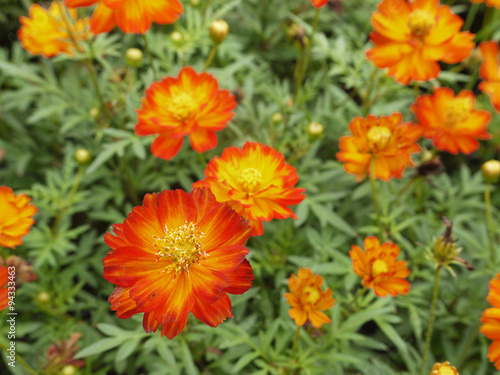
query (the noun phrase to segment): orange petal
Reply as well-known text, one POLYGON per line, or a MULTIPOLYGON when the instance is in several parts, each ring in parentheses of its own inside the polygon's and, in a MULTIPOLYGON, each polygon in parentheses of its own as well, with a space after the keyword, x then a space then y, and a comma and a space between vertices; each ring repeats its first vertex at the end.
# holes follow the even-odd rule
POLYGON ((233 318, 231 306, 231 302, 229 298, 225 292, 220 299, 215 302, 211 304, 207 304, 200 301, 201 300, 196 299, 193 308, 193 313, 195 317, 204 323, 212 327, 216 327, 226 319, 228 318, 233 318))
POLYGON ((163 323, 161 331, 161 336, 166 336, 170 339, 172 339, 180 333, 184 328, 186 324, 187 320, 187 314, 186 317, 177 321, 170 322, 166 323, 163 323))
POLYGON ((226 275, 228 277, 230 285, 225 289, 225 293, 233 294, 237 295, 242 294, 248 290, 252 287, 252 282, 255 277, 253 273, 252 267, 246 258, 241 264, 241 265, 235 273, 230 273, 226 275))
POLYGON ((189 271, 189 278, 190 278, 193 291, 201 302, 207 304, 211 304, 219 300, 222 296, 223 290, 230 285, 229 279, 222 273, 202 266, 202 263, 191 267, 189 271))

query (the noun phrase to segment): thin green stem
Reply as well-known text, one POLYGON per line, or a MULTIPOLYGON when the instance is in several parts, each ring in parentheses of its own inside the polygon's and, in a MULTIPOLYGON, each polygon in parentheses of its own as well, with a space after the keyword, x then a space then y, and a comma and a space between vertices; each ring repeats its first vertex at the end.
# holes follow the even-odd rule
MULTIPOLYGON (((36 375, 39 373, 33 369, 21 356, 16 353, 15 356, 17 362, 21 364, 30 375, 36 375)), ((8 353, 8 349, 4 344, 0 342, 0 347, 8 353)))
POLYGON ((297 348, 299 339, 301 326, 297 326, 296 332, 294 338, 292 349, 292 358, 291 356, 292 361, 295 361, 296 353, 297 348))
POLYGON ((481 4, 472 4, 466 18, 463 30, 470 30, 471 27, 473 23, 475 17, 479 9, 480 5, 481 4))
POLYGON ((420 94, 420 89, 417 81, 414 81, 414 85, 413 83, 414 88, 414 92, 415 98, 418 98, 420 94))
POLYGON ((154 64, 153 58, 149 44, 148 38, 147 38, 146 34, 142 34, 143 37, 145 50, 148 56, 149 64, 152 70, 156 80, 160 79, 159 78, 158 72, 154 64))
POLYGON ((494 229, 492 216, 491 201, 491 183, 487 183, 485 188, 484 197, 485 204, 486 208, 486 214, 488 233, 489 237, 490 255, 491 260, 494 264, 496 258, 495 254, 494 241, 494 229))
POLYGON ((435 310, 436 310, 439 288, 439 282, 441 266, 440 264, 436 269, 434 282, 433 295, 431 305, 431 309, 429 319, 428 329, 427 329, 425 345, 421 363, 420 374, 424 375, 427 358, 430 347, 431 340, 435 315, 435 310))
POLYGON ((397 194, 397 199, 407 191, 411 186, 412 185, 418 180, 420 176, 416 176, 411 179, 405 185, 397 194))
POLYGON ((7 264, 7 255, 5 251, 5 248, 2 246, 0 246, 0 253, 1 259, 3 263, 2 263, 5 267, 7 264))
POLYGON ((207 166, 207 165, 206 161, 201 153, 198 153, 198 156, 203 168, 205 169, 207 166))
POLYGON ((137 206, 141 205, 141 203, 138 197, 137 191, 135 185, 135 180, 133 176, 128 163, 122 158, 120 158, 120 166, 125 173, 125 178, 123 182, 125 183, 125 187, 129 197, 134 205, 137 206))
POLYGON ((382 225, 380 208, 378 202, 376 186, 375 171, 375 157, 372 157, 369 176, 370 174, 370 179, 372 191, 373 201, 374 207, 376 214, 377 220, 377 224, 381 231, 381 234, 385 234, 385 231, 382 225))
POLYGON ((203 70, 205 72, 211 64, 216 54, 217 49, 218 45, 217 43, 214 43, 212 47, 208 57, 205 63, 203 70))
POLYGON ((77 190, 80 184, 84 171, 84 167, 80 166, 78 172, 71 189, 65 202, 63 206, 60 210, 53 225, 52 230, 53 235, 55 235, 68 208, 72 202, 73 197, 77 190))

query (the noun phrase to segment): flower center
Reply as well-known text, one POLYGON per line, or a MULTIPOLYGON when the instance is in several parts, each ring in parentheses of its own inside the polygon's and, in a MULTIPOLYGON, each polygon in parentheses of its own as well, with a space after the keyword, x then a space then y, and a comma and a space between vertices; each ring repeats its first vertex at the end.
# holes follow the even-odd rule
POLYGON ((154 245, 158 250, 155 255, 162 257, 167 257, 173 262, 168 266, 167 271, 173 270, 177 273, 189 270, 190 266, 199 262, 200 258, 206 259, 208 255, 202 248, 201 238, 203 237, 203 233, 199 232, 196 227, 195 223, 186 223, 175 230, 165 229, 165 236, 161 238, 154 236, 155 241, 154 245))
POLYGON ((454 370, 449 366, 441 366, 438 371, 438 374, 441 375, 454 375, 456 374, 454 370))
POLYGON ((314 305, 320 298, 320 293, 317 288, 311 287, 312 286, 308 286, 304 288, 304 291, 303 291, 306 297, 306 302, 307 302, 314 305))
POLYGON ((248 193, 254 193, 257 189, 262 179, 262 175, 260 171, 254 168, 247 168, 240 171, 238 178, 238 182, 242 185, 243 189, 248 193))
POLYGON ((388 128, 383 126, 376 126, 369 129, 367 133, 367 137, 373 148, 377 150, 383 150, 387 145, 392 135, 392 131, 388 128))
POLYGON ((387 264, 385 261, 378 259, 372 264, 372 275, 374 276, 378 276, 379 274, 388 272, 389 269, 387 264))
POLYGON ((467 120, 470 116, 471 112, 473 109, 473 101, 469 98, 456 98, 448 103, 444 114, 446 126, 449 127, 453 127, 467 120))
POLYGON ((436 18, 431 14, 427 11, 422 9, 418 9, 410 13, 408 20, 408 25, 413 35, 419 38, 423 38, 427 36, 432 28, 436 25, 436 18))
POLYGON ((191 117, 195 113, 198 108, 198 106, 196 102, 191 95, 187 94, 183 92, 180 92, 173 95, 170 100, 167 104, 167 109, 176 119, 180 121, 184 121, 191 117))

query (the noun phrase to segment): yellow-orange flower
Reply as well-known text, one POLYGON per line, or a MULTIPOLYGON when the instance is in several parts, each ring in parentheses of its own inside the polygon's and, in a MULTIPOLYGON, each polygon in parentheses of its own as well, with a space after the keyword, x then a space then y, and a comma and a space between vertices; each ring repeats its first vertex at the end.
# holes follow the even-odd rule
POLYGON ((492 7, 500 8, 500 0, 471 0, 472 3, 485 3, 487 6, 492 7))
MULTIPOLYGON (((45 57, 52 57, 64 53, 73 55, 75 47, 68 30, 68 26, 60 12, 62 5, 58 5, 55 0, 47 10, 38 4, 31 5, 29 9, 29 17, 20 17, 21 28, 18 31, 18 37, 23 48, 35 55, 41 54, 45 57)), ((70 29, 72 37, 78 42, 89 38, 93 35, 89 32, 89 18, 77 19, 77 15, 76 10, 66 10, 70 21, 70 29)))
POLYGON ((352 120, 349 126, 352 136, 344 136, 340 138, 339 145, 340 151, 336 156, 338 161, 344 162, 344 171, 355 175, 358 182, 364 179, 370 172, 372 160, 374 160, 375 178, 387 181, 393 178, 401 178, 406 167, 414 165, 410 154, 422 151, 416 141, 420 138, 421 132, 419 128, 410 123, 401 123, 403 116, 399 113, 395 113, 390 116, 378 117, 371 115, 366 118, 357 117, 352 120))
POLYGON ((234 115, 233 111, 237 105, 235 100, 228 90, 220 90, 217 81, 212 75, 205 73, 198 74, 190 66, 180 71, 178 78, 168 77, 159 82, 154 82, 146 91, 146 96, 142 100, 142 107, 138 112, 138 122, 135 128, 135 133, 141 136, 159 134, 152 144, 151 151, 155 156, 168 160, 174 157, 182 147, 184 136, 188 135, 193 149, 198 152, 204 152, 215 147, 217 143, 216 131, 223 130, 234 115))
POLYGON ((331 323, 331 319, 320 311, 332 308, 335 301, 332 297, 333 292, 329 287, 325 292, 321 288, 324 279, 319 275, 313 275, 313 272, 307 268, 301 268, 298 272, 298 277, 293 273, 288 280, 290 292, 284 295, 291 307, 289 314, 298 326, 303 326, 308 319, 314 327, 318 328, 327 323, 331 323))
POLYGON ((8 281, 9 283, 8 267, 4 266, 0 266, 0 311, 3 310, 8 307, 8 281))
POLYGON ((483 59, 480 69, 480 76, 484 81, 479 84, 479 89, 489 96, 491 103, 498 112, 500 112, 500 75, 499 52, 499 46, 497 42, 489 41, 491 42, 484 42, 479 45, 479 49, 483 59))
POLYGON ((408 84, 411 80, 426 81, 438 77, 440 70, 439 61, 447 63, 457 63, 468 57, 475 44, 472 41, 475 35, 468 32, 460 32, 464 21, 452 12, 448 6, 439 4, 439 0, 384 0, 378 5, 378 10, 372 16, 371 21, 375 31, 370 34, 370 38, 375 46, 367 52, 367 58, 380 68, 388 68, 388 74, 401 84, 408 84))
POLYGON ((249 262, 245 258, 249 251, 244 245, 251 233, 248 223, 225 203, 218 203, 209 189, 195 189, 189 194, 181 190, 167 191, 146 195, 142 206, 135 207, 123 224, 114 225, 114 234, 106 233, 105 242, 111 249, 104 259, 104 278, 117 286, 109 299, 112 308, 120 319, 144 312, 143 325, 146 332, 156 331, 161 324, 161 333, 171 339, 183 330, 190 312, 205 324, 214 327, 232 315, 231 302, 227 294, 242 294, 251 287, 254 276, 249 262))
POLYGON ((317 8, 319 8, 325 6, 328 2, 328 0, 311 0, 312 5, 317 8))
POLYGON ((445 361, 447 362, 439 363, 435 363, 433 366, 429 375, 459 375, 459 373, 455 366, 451 366, 449 361, 445 361))
POLYGON ((32 216, 37 213, 37 209, 34 205, 30 203, 30 198, 25 194, 20 194, 16 196, 11 188, 4 186, 0 186, 0 246, 12 248, 22 244, 22 237, 29 233, 30 228, 34 223, 32 216))
POLYGON ((358 245, 353 245, 349 253, 352 260, 355 273, 362 278, 362 284, 368 288, 373 288, 376 295, 382 297, 389 295, 395 296, 398 294, 406 295, 410 289, 410 285, 406 279, 409 275, 409 271, 406 266, 406 261, 397 261, 400 250, 398 246, 392 243, 381 243, 376 237, 372 236, 364 239, 365 252, 358 245))
POLYGON ((487 126, 491 119, 491 115, 488 111, 475 109, 475 96, 471 91, 463 90, 456 96, 451 88, 436 88, 432 95, 423 95, 418 98, 416 104, 412 105, 411 109, 415 114, 422 130, 423 136, 432 140, 435 147, 441 151, 447 151, 453 154, 457 154, 461 152, 465 154, 469 154, 475 151, 479 148, 479 140, 491 139, 491 135, 487 133, 487 126))
POLYGON ((482 324, 480 331, 487 337, 493 341, 489 348, 488 359, 493 363, 498 370, 500 370, 500 273, 498 273, 495 278, 491 279, 489 286, 489 293, 487 299, 488 301, 493 307, 486 309, 483 313, 481 319, 482 324))
POLYGON ((226 148, 223 152, 221 157, 215 157, 209 162, 205 171, 206 178, 193 184, 193 187, 206 187, 212 190, 218 202, 228 202, 233 209, 250 221, 254 236, 263 234, 263 221, 269 221, 273 219, 284 219, 290 217, 297 219, 296 214, 287 206, 299 204, 305 197, 302 193, 306 190, 301 188, 294 188, 298 180, 298 176, 294 167, 286 163, 283 155, 271 147, 252 142, 246 142, 242 149, 235 147, 226 148))
POLYGON ((96 34, 110 31, 117 26, 125 33, 145 34, 151 26, 152 22, 160 24, 171 24, 184 12, 181 3, 177 0, 65 0, 66 5, 70 7, 82 7, 91 6, 97 4, 91 19, 91 30, 96 34))

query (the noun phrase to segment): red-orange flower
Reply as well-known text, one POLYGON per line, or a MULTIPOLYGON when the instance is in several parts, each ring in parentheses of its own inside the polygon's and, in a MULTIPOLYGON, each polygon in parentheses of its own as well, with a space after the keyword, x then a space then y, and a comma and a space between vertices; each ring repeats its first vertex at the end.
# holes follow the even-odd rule
POLYGON ((178 0, 65 0, 66 5, 70 7, 82 7, 91 6, 97 4, 90 22, 91 27, 91 31, 97 34, 111 31, 116 25, 125 33, 145 34, 151 26, 152 22, 160 24, 172 24, 183 12, 182 6, 178 0))
POLYGON ((298 272, 298 277, 293 273, 288 280, 290 292, 284 295, 291 307, 289 314, 298 326, 303 326, 308 319, 314 327, 318 328, 327 323, 331 323, 330 318, 320 311, 329 309, 334 306, 335 299, 332 298, 333 291, 329 288, 324 292, 321 288, 324 279, 319 275, 313 275, 313 272, 307 268, 301 268, 298 272))
MULTIPOLYGON (((48 58, 64 53, 73 55, 75 47, 68 30, 68 26, 60 12, 62 6, 53 1, 48 10, 37 4, 31 5, 29 9, 29 17, 20 17, 21 28, 18 31, 18 37, 23 48, 35 55, 40 54, 48 58)), ((73 37, 77 42, 90 38, 92 34, 88 32, 89 26, 89 18, 77 19, 77 15, 76 10, 68 10, 67 14, 70 20, 70 30, 73 37)))
POLYGON ((352 260, 355 273, 362 278, 362 284, 368 288, 373 288, 376 295, 382 297, 389 295, 395 296, 398 294, 406 295, 410 289, 410 285, 406 279, 409 275, 409 271, 406 266, 406 261, 397 261, 400 250, 398 246, 392 243, 388 243, 380 244, 380 242, 376 237, 372 236, 364 239, 365 252, 358 245, 353 245, 349 253, 352 260))
POLYGON ((181 332, 185 325, 190 312, 205 324, 214 327, 221 323, 228 317, 232 317, 231 302, 227 294, 242 294, 250 288, 254 277, 250 264, 245 258, 249 251, 244 245, 251 232, 249 224, 225 203, 218 203, 209 189, 194 189, 191 194, 178 190, 146 195, 142 206, 135 207, 123 224, 114 225, 114 235, 108 232, 105 236, 105 243, 112 248, 104 259, 104 278, 117 286, 109 299, 112 308, 120 319, 144 312, 143 325, 147 332, 156 331, 161 324, 161 333, 171 339, 181 332))
POLYGON ((34 223, 32 216, 37 213, 37 209, 34 205, 30 203, 30 198, 25 194, 20 194, 16 196, 11 188, 4 186, 0 186, 0 246, 12 248, 22 244, 22 237, 29 233, 30 228, 34 223))
POLYGON ((384 0, 378 5, 378 10, 372 16, 371 21, 375 31, 370 34, 370 38, 375 46, 367 52, 367 58, 380 68, 388 68, 388 74, 401 84, 408 84, 411 80, 426 81, 438 77, 440 70, 439 61, 447 63, 457 63, 468 57, 475 44, 472 41, 475 35, 468 32, 460 32, 464 21, 452 12, 448 6, 439 4, 439 0, 384 0))
POLYGON ((414 165, 410 154, 422 151, 420 147, 416 142, 421 136, 421 131, 411 123, 401 123, 403 116, 399 113, 395 113, 390 116, 378 117, 371 115, 366 118, 357 117, 352 120, 349 126, 352 136, 341 136, 339 143, 340 152, 336 155, 338 161, 344 162, 344 171, 355 175, 358 182, 363 180, 370 172, 372 160, 374 160, 375 178, 387 181, 393 178, 401 178, 406 167, 414 165))
POLYGON ((500 0, 471 0, 472 3, 485 3, 487 6, 492 7, 500 8, 500 0))
POLYGON ((479 148, 479 144, 478 139, 485 140, 491 138, 491 135, 487 133, 487 125, 491 119, 491 115, 488 111, 475 109, 475 97, 473 93, 467 90, 463 90, 456 96, 451 88, 435 88, 433 95, 423 95, 418 98, 416 104, 413 104, 411 108, 416 115, 424 137, 431 139, 438 150, 447 151, 453 154, 457 154, 461 152, 465 154, 469 154, 475 151, 479 148))
POLYGON ((168 160, 175 156, 182 147, 184 136, 188 135, 193 149, 200 153, 214 148, 217 143, 217 137, 215 132, 224 129, 234 115, 233 111, 236 106, 236 101, 228 90, 219 90, 218 82, 213 76, 207 73, 197 74, 190 66, 180 71, 178 78, 169 77, 159 82, 154 82, 146 91, 146 96, 142 100, 142 107, 138 112, 138 122, 135 128, 135 133, 141 136, 160 134, 152 143, 151 150, 155 156, 168 160))
POLYGON ((271 147, 252 142, 246 142, 242 149, 235 147, 226 148, 223 152, 221 157, 215 157, 209 162, 205 171, 206 178, 193 184, 193 187, 206 187, 212 190, 218 202, 228 202, 233 209, 250 221, 254 236, 263 234, 263 221, 269 221, 273 219, 297 218, 293 211, 287 206, 299 204, 305 197, 302 193, 306 190, 301 188, 294 188, 298 180, 298 176, 294 167, 286 163, 283 155, 271 147))
POLYGON ((328 2, 328 0, 311 0, 312 5, 317 8, 319 8, 325 6, 328 2))
POLYGON ((487 337, 493 341, 489 348, 488 359, 493 363, 498 370, 500 370, 500 273, 498 273, 495 278, 491 279, 489 286, 489 293, 487 299, 488 301, 493 307, 486 309, 483 313, 481 319, 482 324, 480 331, 487 337))
POLYGON ((484 81, 479 84, 479 89, 489 96, 491 103, 498 112, 500 112, 500 74, 499 51, 499 46, 497 42, 490 41, 481 43, 479 47, 483 60, 480 69, 480 76, 484 81))
POLYGON ((0 311, 6 309, 8 306, 9 299, 8 298, 8 284, 9 280, 8 267, 4 266, 0 266, 0 311))

